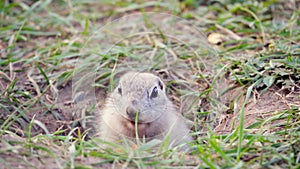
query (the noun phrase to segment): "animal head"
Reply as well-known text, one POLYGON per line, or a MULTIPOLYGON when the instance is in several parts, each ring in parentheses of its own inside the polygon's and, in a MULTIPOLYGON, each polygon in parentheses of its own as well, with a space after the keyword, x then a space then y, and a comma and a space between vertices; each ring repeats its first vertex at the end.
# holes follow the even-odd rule
POLYGON ((164 114, 168 108, 166 104, 168 100, 165 93, 165 85, 159 77, 149 73, 129 72, 122 76, 118 85, 112 94, 113 101, 117 111, 120 115, 129 120, 134 122, 137 116, 138 120, 138 123, 149 123, 154 121, 164 114))

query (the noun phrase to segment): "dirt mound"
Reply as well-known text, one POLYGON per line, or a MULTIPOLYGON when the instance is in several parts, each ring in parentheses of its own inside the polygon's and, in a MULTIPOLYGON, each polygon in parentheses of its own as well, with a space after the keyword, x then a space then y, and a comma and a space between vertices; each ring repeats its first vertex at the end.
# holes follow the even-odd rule
MULTIPOLYGON (((253 129, 253 132, 257 131, 261 125, 266 125, 270 126, 269 131, 265 132, 274 132, 280 130, 287 124, 286 119, 282 120, 285 114, 289 113, 288 110, 300 107, 300 88, 295 87, 291 89, 280 89, 275 86, 260 94, 258 90, 252 91, 252 96, 245 105, 244 110, 244 129, 253 129)), ((245 99, 246 89, 239 87, 235 87, 225 93, 221 98, 223 103, 229 106, 229 109, 225 113, 219 114, 220 121, 218 125, 214 130, 216 133, 223 134, 227 134, 232 132, 239 124, 242 106, 245 99)))

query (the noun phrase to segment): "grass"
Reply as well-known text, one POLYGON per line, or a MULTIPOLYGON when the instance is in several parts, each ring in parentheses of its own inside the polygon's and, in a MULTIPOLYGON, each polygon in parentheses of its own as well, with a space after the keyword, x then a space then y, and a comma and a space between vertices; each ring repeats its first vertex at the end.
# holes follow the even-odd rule
POLYGON ((6 168, 42 168, 204 168, 299 168, 300 154, 299 124, 300 120, 299 99, 300 62, 299 33, 299 2, 295 1, 209 1, 205 2, 193 0, 179 2, 167 1, 82 1, 55 1, 51 1, 0 2, 0 124, 0 164, 6 168), (133 69, 154 72, 162 77, 166 83, 168 95, 193 125, 191 132, 195 139, 191 145, 194 149, 188 153, 180 151, 179 148, 169 149, 166 145, 167 140, 161 144, 160 151, 153 153, 153 148, 160 144, 156 141, 145 143, 135 149, 111 143, 106 143, 109 147, 104 149, 98 146, 102 141, 93 137, 92 122, 93 114, 103 102, 106 94, 114 88, 121 73, 133 69), (146 25, 141 29, 150 30, 155 34, 136 34, 128 37, 128 30, 135 34, 142 28, 130 25, 132 18, 111 22, 117 18, 135 13, 141 12, 139 23, 146 25), (165 19, 162 14, 158 23, 147 17, 147 11, 169 13, 185 19, 180 22, 165 19), (220 34, 217 45, 207 43, 205 36, 214 33, 220 34), (204 34, 195 34, 200 30, 204 34))

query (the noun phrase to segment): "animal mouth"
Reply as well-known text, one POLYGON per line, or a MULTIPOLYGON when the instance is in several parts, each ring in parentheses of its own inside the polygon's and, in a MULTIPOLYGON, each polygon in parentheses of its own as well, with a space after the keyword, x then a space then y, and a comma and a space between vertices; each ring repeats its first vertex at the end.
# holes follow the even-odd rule
POLYGON ((137 117, 135 116, 122 115, 122 119, 123 117, 127 122, 133 124, 134 126, 137 122, 138 125, 150 123, 153 121, 149 121, 141 120, 141 119, 138 114, 137 117))
POLYGON ((139 119, 137 121, 134 119, 133 119, 126 117, 125 120, 126 118, 127 122, 132 124, 133 125, 138 124, 139 125, 151 123, 152 122, 146 122, 139 119))
POLYGON ((130 123, 134 125, 135 125, 136 122, 136 120, 138 125, 146 124, 150 124, 160 119, 163 113, 161 112, 160 111, 159 115, 153 116, 147 116, 149 117, 143 116, 143 114, 147 114, 149 112, 139 112, 137 115, 133 116, 129 116, 128 114, 120 113, 119 114, 122 119, 126 121, 126 123, 130 123))
POLYGON ((123 122, 129 126, 135 127, 135 125, 139 126, 143 126, 151 123, 152 122, 143 121, 139 119, 137 119, 137 122, 135 119, 131 119, 131 118, 124 116, 126 117, 122 116, 123 120, 123 122))
POLYGON ((138 132, 138 133, 142 134, 143 133, 147 130, 147 126, 148 126, 151 124, 149 123, 138 121, 137 122, 133 120, 126 118, 125 119, 124 117, 123 122, 124 127, 128 129, 128 131, 136 131, 137 128, 138 132))
POLYGON ((129 120, 129 122, 133 125, 137 124, 140 125, 144 124, 148 124, 149 123, 138 121, 137 122, 132 120, 129 120))

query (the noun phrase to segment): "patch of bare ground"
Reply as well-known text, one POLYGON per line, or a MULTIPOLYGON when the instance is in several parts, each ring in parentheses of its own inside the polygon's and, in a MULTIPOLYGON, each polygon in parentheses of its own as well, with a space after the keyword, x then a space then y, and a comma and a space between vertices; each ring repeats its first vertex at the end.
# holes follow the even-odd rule
MULTIPOLYGON (((272 117, 279 115, 283 112, 294 108, 299 109, 300 105, 300 88, 296 87, 288 89, 281 89, 277 86, 273 86, 264 92, 254 90, 251 97, 246 103, 244 109, 244 128, 246 129, 252 125, 262 122, 261 124, 269 127, 266 127, 264 133, 272 133, 283 129, 286 125, 287 118, 281 118, 269 119, 272 117)), ((247 89, 238 86, 234 86, 220 97, 221 102, 222 102, 230 108, 226 112, 219 114, 220 121, 218 125, 214 130, 216 133, 223 134, 228 134, 235 130, 239 124, 240 116, 240 112, 244 102, 247 89)), ((259 130, 259 128, 253 128, 252 132, 255 132, 259 130)))

